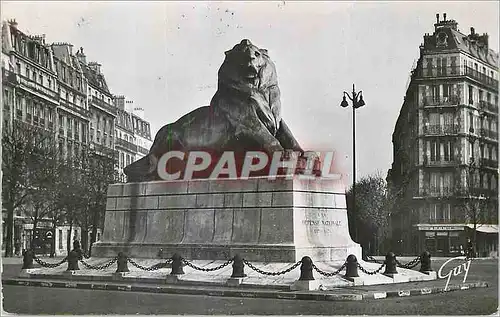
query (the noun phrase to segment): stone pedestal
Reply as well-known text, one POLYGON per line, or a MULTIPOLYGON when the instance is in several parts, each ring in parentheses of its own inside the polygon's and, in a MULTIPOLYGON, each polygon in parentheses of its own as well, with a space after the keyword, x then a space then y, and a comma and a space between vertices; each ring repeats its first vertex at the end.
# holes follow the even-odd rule
POLYGON ((282 177, 272 180, 267 178, 203 180, 181 181, 160 181, 109 185, 103 239, 94 246, 93 255, 100 257, 115 257, 121 250, 131 258, 155 258, 161 248, 163 257, 169 257, 177 252, 186 259, 213 260, 226 260, 237 254, 249 261, 274 262, 295 262, 308 255, 315 261, 345 260, 350 253, 361 259, 361 247, 350 239, 346 208, 345 191, 340 181, 329 179, 304 180, 295 175, 293 179, 282 177))

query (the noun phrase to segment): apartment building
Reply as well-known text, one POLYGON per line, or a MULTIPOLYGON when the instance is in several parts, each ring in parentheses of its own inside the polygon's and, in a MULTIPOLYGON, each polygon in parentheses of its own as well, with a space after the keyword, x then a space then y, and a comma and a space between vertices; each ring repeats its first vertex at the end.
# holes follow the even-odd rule
POLYGON ((390 217, 395 251, 412 255, 427 249, 434 255, 458 255, 466 247, 467 239, 477 235, 477 252, 484 256, 498 250, 498 53, 490 49, 487 34, 478 34, 473 27, 467 35, 458 30, 458 22, 446 19, 446 13, 441 20, 438 13, 433 33, 424 35, 419 58, 415 68, 411 72, 411 77, 393 134, 393 162, 387 178, 391 194, 397 197, 397 208, 390 217), (482 217, 488 214, 492 216, 474 220, 476 215, 482 217), (479 214, 471 214, 471 209, 475 210, 479 214))

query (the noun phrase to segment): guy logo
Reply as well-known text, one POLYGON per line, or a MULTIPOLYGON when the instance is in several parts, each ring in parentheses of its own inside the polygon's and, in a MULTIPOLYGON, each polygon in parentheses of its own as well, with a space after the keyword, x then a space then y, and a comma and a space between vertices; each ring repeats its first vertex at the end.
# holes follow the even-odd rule
POLYGON ((445 285, 444 291, 447 291, 450 280, 452 275, 457 276, 461 274, 462 273, 462 269, 463 267, 465 273, 464 276, 463 283, 465 283, 470 267, 471 261, 470 259, 466 262, 459 265, 449 270, 449 271, 446 275, 442 275, 443 268, 450 262, 454 260, 464 260, 468 259, 464 256, 459 256, 461 257, 455 257, 448 260, 439 268, 438 275, 439 278, 447 278, 446 287, 445 285))

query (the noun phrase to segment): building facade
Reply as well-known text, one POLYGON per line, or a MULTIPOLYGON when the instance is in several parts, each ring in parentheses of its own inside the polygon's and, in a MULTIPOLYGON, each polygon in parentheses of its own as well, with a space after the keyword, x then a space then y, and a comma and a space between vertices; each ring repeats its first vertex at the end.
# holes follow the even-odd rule
POLYGON ((498 250, 498 54, 488 47, 488 34, 478 35, 472 27, 468 36, 460 32, 456 20, 447 20, 446 13, 441 21, 438 14, 433 34, 425 34, 423 43, 420 47, 420 57, 411 73, 411 78, 393 134, 393 162, 387 178, 391 195, 398 198, 397 209, 391 213, 392 236, 395 250, 403 254, 417 254, 425 249, 436 255, 458 255, 466 247, 468 237, 477 242, 477 251, 480 256, 486 256, 498 250))
POLYGON ((137 151, 136 139, 134 135, 134 131, 132 123, 132 114, 127 109, 126 104, 130 103, 130 101, 125 99, 125 96, 115 96, 114 102, 118 110, 117 121, 115 127, 116 148, 118 152, 119 157, 117 169, 119 174, 119 178, 122 182, 126 182, 126 177, 123 172, 123 168, 133 162, 137 151))
MULTIPOLYGON (((132 162, 137 156, 137 148, 134 137, 135 134, 131 110, 124 115, 115 103, 99 64, 95 62, 87 62, 83 48, 73 53, 73 45, 66 43, 47 44, 44 36, 30 36, 18 29, 18 23, 14 20, 2 22, 2 78, 3 128, 11 126, 15 120, 20 121, 52 133, 57 144, 60 157, 64 159, 72 159, 88 147, 96 154, 118 159, 118 153, 127 151, 128 162, 132 162), (127 143, 121 141, 117 143, 115 137, 118 126, 128 133, 127 143)), ((47 241, 53 241, 57 255, 66 254, 66 240, 71 233, 70 240, 81 239, 82 229, 74 226, 70 233, 69 226, 61 225, 55 231, 51 229, 51 219, 41 219, 37 225, 37 229, 34 233, 31 218, 19 208, 15 211, 13 242, 20 249, 27 249, 33 239, 41 241, 39 251, 43 253, 51 251, 47 241)), ((6 213, 2 212, 3 234, 6 239, 6 213)), ((97 235, 98 241, 101 233, 99 228, 97 235)))
POLYGON ((144 119, 144 108, 135 106, 132 110, 132 122, 134 130, 135 137, 137 141, 137 151, 135 157, 135 162, 148 154, 153 142, 151 136, 151 130, 150 123, 144 119))
POLYGON ((118 169, 120 180, 126 182, 126 176, 123 171, 126 166, 138 160, 148 154, 149 150, 152 145, 150 126, 149 122, 144 119, 144 109, 140 107, 135 106, 133 100, 127 100, 124 95, 114 96, 114 101, 115 105, 118 110, 118 114, 115 129, 116 147, 119 157, 117 169, 118 169))

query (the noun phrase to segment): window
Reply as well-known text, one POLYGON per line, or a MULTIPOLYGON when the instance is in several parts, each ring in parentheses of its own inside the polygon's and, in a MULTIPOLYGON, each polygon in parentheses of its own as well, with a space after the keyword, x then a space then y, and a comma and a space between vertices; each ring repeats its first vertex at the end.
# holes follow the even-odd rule
POLYGON ((430 182, 431 192, 438 192, 440 187, 440 174, 436 173, 431 173, 430 182))
POLYGON ((432 62, 432 58, 427 58, 427 76, 432 76, 432 69, 433 67, 432 62))
POLYGON ((481 90, 479 90, 479 101, 482 101, 483 99, 483 91, 481 90))
POLYGON ((450 93, 451 87, 452 86, 448 84, 444 84, 443 87, 443 96, 444 98, 448 98, 450 93))
POLYGON ((43 75, 41 74, 39 74, 39 82, 42 86, 43 84, 43 75))
POLYGON ((434 223, 436 221, 437 217, 437 208, 438 210, 437 204, 430 204, 429 213, 429 221, 430 223, 434 223))
POLYGON ((438 161, 439 159, 438 151, 439 147, 438 143, 434 140, 430 142, 430 151, 431 161, 438 161))
POLYGON ((16 73, 21 74, 21 66, 19 62, 16 62, 16 73))
POLYGON ((454 57, 451 57, 451 74, 457 74, 458 72, 456 65, 456 59, 458 58, 454 57))
POLYGON ((473 104, 473 88, 470 84, 468 87, 468 92, 469 104, 473 104))
POLYGON ((59 230, 58 234, 59 248, 61 251, 63 248, 63 232, 60 228, 59 230))

